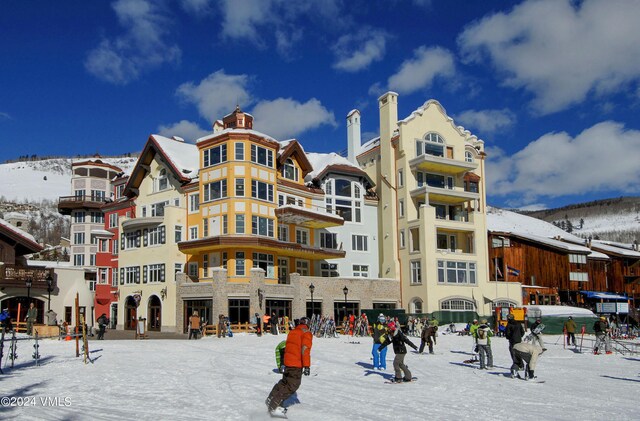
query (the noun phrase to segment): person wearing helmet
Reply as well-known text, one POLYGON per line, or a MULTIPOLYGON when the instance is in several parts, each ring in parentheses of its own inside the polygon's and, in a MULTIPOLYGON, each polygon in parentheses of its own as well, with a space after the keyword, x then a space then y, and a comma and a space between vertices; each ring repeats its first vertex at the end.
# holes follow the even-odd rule
POLYGON ((516 321, 513 314, 509 314, 507 318, 508 319, 507 326, 505 330, 505 336, 509 342, 509 351, 513 362, 515 362, 513 350, 514 345, 522 342, 522 338, 524 334, 524 329, 521 323, 516 321))
POLYGON ((373 370, 386 370, 386 355, 387 351, 386 348, 379 352, 379 349, 386 338, 387 330, 386 318, 381 312, 372 327, 373 331, 372 339, 373 338, 372 354, 373 358, 373 370))
POLYGON ((596 340, 594 348, 594 354, 598 355, 600 349, 604 344, 606 354, 612 354, 611 348, 610 337, 609 339, 610 332, 609 325, 605 316, 601 316, 600 319, 595 322, 593 328, 596 336, 596 340))
POLYGON ((309 322, 309 317, 303 317, 299 319, 298 324, 287 336, 284 352, 284 371, 282 379, 275 385, 265 402, 269 412, 273 416, 279 416, 284 417, 287 408, 280 407, 281 403, 287 399, 297 391, 301 384, 302 375, 308 376, 310 373, 310 367, 311 363, 310 356, 313 336, 308 328, 309 322))
POLYGON ((404 335, 395 322, 389 322, 387 326, 389 331, 385 336, 385 340, 377 351, 381 352, 392 342, 395 355, 393 364, 395 373, 394 382, 408 382, 412 381, 412 375, 407 365, 405 365, 404 360, 407 352, 406 345, 411 346, 414 350, 418 350, 417 346, 414 344, 404 335))

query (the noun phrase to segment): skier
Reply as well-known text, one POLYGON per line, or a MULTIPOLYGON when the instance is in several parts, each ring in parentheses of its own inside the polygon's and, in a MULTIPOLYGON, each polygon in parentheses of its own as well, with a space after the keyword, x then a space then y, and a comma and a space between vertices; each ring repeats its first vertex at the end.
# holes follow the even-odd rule
POLYGON ((299 324, 287 336, 284 354, 284 363, 285 367, 282 379, 275 385, 265 402, 271 416, 276 417, 286 418, 286 409, 280 406, 282 402, 291 396, 300 387, 302 375, 308 376, 310 372, 311 359, 310 356, 312 345, 313 336, 308 328, 309 318, 303 317, 299 320, 299 324))
POLYGON ((372 349, 373 363, 373 369, 382 370, 386 370, 386 355, 387 351, 386 348, 379 352, 378 351, 380 347, 385 339, 387 331, 386 320, 385 316, 381 313, 378 317, 377 322, 373 326, 373 345, 372 349))
POLYGON ((103 313, 97 320, 99 328, 97 340, 103 340, 106 328, 109 322, 109 319, 107 318, 105 313, 103 313))
POLYGON ((611 345, 609 335, 609 326, 605 316, 601 316, 599 320, 594 323, 593 329, 596 335, 596 342, 594 348, 594 354, 598 356, 600 347, 604 344, 606 354, 612 354, 611 345))
POLYGON ((525 378, 532 379, 536 379, 534 372, 539 357, 544 351, 538 345, 521 342, 514 345, 513 348, 514 361, 511 367, 511 378, 520 377, 518 370, 525 370, 525 378))
POLYGON ((286 340, 282 340, 276 347, 275 352, 276 363, 278 370, 280 373, 284 373, 284 367, 285 369, 284 360, 285 352, 286 340))
POLYGON ((378 350, 380 352, 386 348, 391 343, 393 343, 393 347, 395 354, 394 362, 393 363, 395 374, 394 382, 408 382, 412 381, 412 375, 408 368, 405 364, 404 361, 407 351, 405 344, 410 346, 415 350, 419 349, 395 326, 397 325, 393 322, 389 322, 388 327, 389 333, 385 335, 385 339, 384 341, 378 350))
POLYGON ((569 316, 567 321, 564 324, 564 330, 566 334, 567 346, 571 345, 575 346, 576 345, 575 336, 576 324, 572 317, 573 316, 569 316))
POLYGON ((513 351, 514 345, 522 342, 522 337, 524 334, 524 329, 521 323, 515 321, 514 314, 509 314, 507 318, 508 319, 507 326, 505 332, 505 336, 509 342, 509 351, 511 355, 512 361, 515 362, 513 351))
POLYGON ((480 357, 480 369, 485 369, 493 367, 493 359, 491 347, 491 342, 490 338, 494 335, 492 330, 487 323, 488 323, 486 319, 482 319, 481 323, 474 333, 476 339, 478 352, 480 357), (486 364, 484 363, 486 358, 486 364))
POLYGON ((430 354, 434 354, 433 350, 433 346, 435 342, 436 333, 439 326, 432 326, 434 325, 429 326, 427 322, 423 328, 421 334, 421 343, 419 349, 419 353, 422 354, 426 345, 428 345, 429 351, 430 354))

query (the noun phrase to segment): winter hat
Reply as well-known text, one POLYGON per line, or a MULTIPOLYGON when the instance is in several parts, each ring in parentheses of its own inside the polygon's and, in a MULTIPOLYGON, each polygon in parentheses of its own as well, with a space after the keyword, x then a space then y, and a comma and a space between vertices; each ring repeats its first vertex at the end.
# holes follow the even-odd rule
POLYGON ((391 331, 395 331, 396 329, 396 325, 392 320, 388 325, 388 329, 391 331))
POLYGON ((378 321, 381 323, 385 323, 386 321, 386 319, 384 315, 380 314, 378 317, 378 321))
POLYGON ((303 317, 299 319, 299 324, 307 325, 308 327, 309 323, 309 318, 307 317, 303 317))
POLYGON ((483 324, 487 324, 487 319, 482 319, 481 322, 483 324))
POLYGON ((602 320, 606 320, 606 317, 605 316, 601 316, 600 319, 602 320))
POLYGON ((570 319, 573 319, 572 316, 567 317, 570 319))

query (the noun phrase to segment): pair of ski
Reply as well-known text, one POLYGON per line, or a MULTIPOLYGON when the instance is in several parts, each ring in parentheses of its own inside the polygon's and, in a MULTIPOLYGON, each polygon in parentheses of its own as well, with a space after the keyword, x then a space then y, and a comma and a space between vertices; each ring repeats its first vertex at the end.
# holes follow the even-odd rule
POLYGON ((383 383, 388 384, 400 384, 416 382, 419 379, 416 377, 412 377, 411 380, 407 381, 403 380, 397 380, 394 378, 389 379, 391 380, 387 380, 383 383))

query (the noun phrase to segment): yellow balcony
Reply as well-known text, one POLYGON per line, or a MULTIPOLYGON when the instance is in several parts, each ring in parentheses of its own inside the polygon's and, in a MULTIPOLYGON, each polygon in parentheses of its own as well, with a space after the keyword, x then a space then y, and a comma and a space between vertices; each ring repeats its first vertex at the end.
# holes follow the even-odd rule
POLYGON ((478 167, 478 162, 467 162, 444 157, 430 155, 428 154, 423 154, 409 161, 409 164, 412 170, 419 170, 455 175, 474 170, 478 167))
POLYGON ((275 214, 278 219, 278 224, 292 224, 303 227, 314 229, 324 228, 344 225, 344 221, 342 217, 324 212, 292 205, 286 205, 275 209, 275 214))

